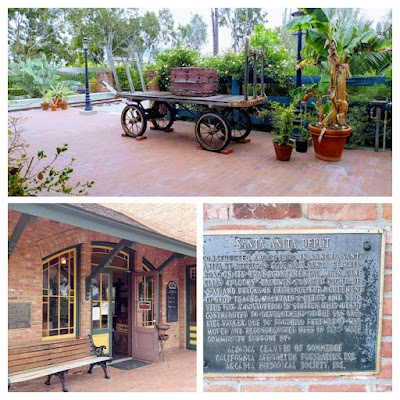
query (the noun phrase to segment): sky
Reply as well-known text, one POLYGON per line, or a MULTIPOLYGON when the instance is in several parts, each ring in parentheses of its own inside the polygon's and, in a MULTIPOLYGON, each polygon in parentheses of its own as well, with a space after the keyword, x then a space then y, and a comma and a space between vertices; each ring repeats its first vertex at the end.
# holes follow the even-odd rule
MULTIPOLYGON (((191 17, 195 14, 199 14, 208 26, 208 42, 202 49, 202 53, 207 54, 207 55, 212 53, 212 38, 211 15, 211 8, 189 8, 177 7, 172 4, 165 4, 163 7, 169 8, 174 16, 175 26, 189 24, 191 17)), ((267 17, 268 21, 267 26, 269 28, 273 28, 281 26, 282 22, 282 17, 286 8, 264 8, 268 13, 267 17)), ((389 10, 389 8, 366 8, 361 11, 367 19, 374 21, 372 27, 375 27, 376 23, 383 19, 389 10)), ((230 32, 228 28, 220 28, 219 33, 219 44, 220 52, 232 47, 230 32)), ((293 12, 297 10, 297 7, 287 7, 293 12)), ((144 8, 144 10, 157 11, 155 8, 144 8)), ((243 7, 243 3, 239 6, 243 7)))

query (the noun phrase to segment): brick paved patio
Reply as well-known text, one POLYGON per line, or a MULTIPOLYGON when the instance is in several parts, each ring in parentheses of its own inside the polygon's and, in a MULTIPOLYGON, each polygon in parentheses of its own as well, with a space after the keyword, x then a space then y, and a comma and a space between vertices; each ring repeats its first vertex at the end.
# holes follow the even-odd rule
POLYGON ((30 151, 44 150, 50 156, 58 145, 69 143, 67 158, 76 158, 73 182, 94 180, 95 184, 89 194, 95 196, 391 196, 392 174, 392 159, 391 152, 367 150, 345 150, 340 163, 328 163, 316 159, 312 147, 306 154, 293 152, 291 162, 281 162, 276 160, 272 144, 273 137, 267 133, 252 131, 249 144, 232 143, 228 146, 235 151, 227 155, 198 150, 193 124, 175 122, 173 126, 174 132, 168 133, 147 129, 147 140, 138 141, 121 135, 122 131, 119 113, 102 112, 88 116, 80 115, 78 107, 65 110, 56 112, 36 110, 14 112, 9 115, 25 117, 23 136, 30 145, 30 151))
MULTIPOLYGON (((188 350, 168 350, 167 353, 169 360, 151 364, 129 371, 122 370, 108 366, 109 373, 112 379, 105 379, 102 369, 98 367, 94 368, 92 375, 86 373, 70 374, 66 375, 66 384, 69 392, 183 392, 196 391, 196 352, 188 350)), ((53 377, 50 386, 44 385, 45 377, 37 380, 14 384, 11 392, 62 392, 60 381, 57 377, 53 377)))

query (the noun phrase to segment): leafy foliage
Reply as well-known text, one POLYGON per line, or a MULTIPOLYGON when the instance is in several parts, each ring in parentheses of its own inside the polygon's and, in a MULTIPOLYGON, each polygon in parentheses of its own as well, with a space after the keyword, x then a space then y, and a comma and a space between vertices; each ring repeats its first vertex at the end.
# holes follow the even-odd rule
POLYGON ((183 47, 187 47, 197 51, 200 51, 207 39, 207 25, 199 14, 194 14, 191 18, 189 24, 183 26, 179 24, 178 30, 180 34, 180 39, 178 36, 178 43, 183 47))
POLYGON ((52 85, 54 85, 58 78, 57 71, 57 67, 50 65, 45 54, 42 54, 40 58, 32 59, 34 58, 29 58, 25 61, 21 61, 18 63, 13 63, 10 65, 13 78, 13 84, 21 89, 31 97, 35 97, 44 96, 47 89, 52 85))
POLYGON ((370 68, 377 68, 376 61, 380 59, 385 63, 387 53, 383 52, 391 47, 391 42, 385 39, 380 39, 374 30, 367 26, 360 30, 354 25, 347 26, 346 30, 340 30, 337 20, 333 17, 329 18, 321 8, 303 8, 305 15, 295 19, 287 24, 287 28, 292 30, 307 29, 305 38, 306 44, 302 51, 303 60, 300 65, 308 62, 316 64, 324 61, 328 63, 330 72, 329 76, 328 97, 330 108, 329 113, 323 113, 322 96, 317 86, 313 88, 309 95, 318 95, 319 108, 317 125, 323 128, 329 126, 333 128, 346 125, 346 118, 348 111, 348 105, 346 89, 346 78, 350 76, 351 60, 355 61, 360 65, 359 53, 368 52, 370 56, 364 60, 370 68))
POLYGON ((217 68, 218 88, 218 92, 222 94, 231 93, 231 82, 232 78, 239 79, 243 77, 244 69, 244 53, 236 54, 230 51, 220 56, 216 56, 208 57, 204 58, 204 66, 208 68, 217 68))
POLYGON ((57 147, 52 159, 46 163, 47 154, 41 150, 33 157, 28 156, 27 149, 30 146, 22 139, 20 126, 22 119, 10 117, 8 121, 8 196, 34 196, 43 191, 61 193, 73 195, 84 195, 89 194, 87 190, 93 186, 94 181, 71 185, 69 181, 74 170, 73 168, 74 158, 64 167, 58 167, 59 160, 68 149, 68 144, 57 147))
POLYGON ((244 43, 244 39, 250 35, 256 25, 267 22, 267 13, 260 8, 221 8, 219 12, 219 22, 220 26, 227 26, 231 29, 231 33, 233 41, 233 50, 235 54, 244 43))
POLYGON ((28 58, 38 58, 43 54, 49 59, 59 62, 64 59, 68 58, 68 44, 65 35, 65 25, 63 21, 63 14, 62 9, 52 8, 8 8, 8 38, 9 52, 12 56, 12 60, 16 62, 24 61, 28 58))
POLYGON ((292 137, 293 127, 293 123, 295 119, 295 104, 293 103, 288 106, 283 106, 276 102, 271 102, 270 108, 264 110, 260 112, 259 117, 262 118, 269 118, 272 123, 273 131, 276 136, 273 142, 279 145, 285 145, 294 146, 294 142, 292 137))
MULTIPOLYGON (((262 24, 255 26, 253 34, 250 37, 250 48, 262 50, 261 49, 264 42, 265 54, 264 76, 272 83, 268 83, 268 95, 287 95, 294 86, 294 82, 291 76, 293 73, 293 60, 287 48, 281 44, 281 40, 278 34, 278 30, 267 28, 262 24)), ((259 63, 259 73, 260 71, 260 61, 259 63)))
MULTIPOLYGON (((376 85, 368 87, 353 87, 349 88, 349 93, 351 93, 350 110, 348 116, 348 122, 352 129, 351 134, 347 141, 346 148, 354 148, 365 145, 374 145, 374 140, 376 127, 375 122, 371 118, 370 113, 372 108, 371 103, 372 100, 383 100, 392 101, 392 91, 390 86, 382 85, 376 85)), ((386 134, 388 139, 387 146, 391 146, 390 140, 392 136, 392 114, 389 110, 386 115, 386 134)), ((382 119, 380 125, 380 133, 383 134, 383 122, 385 118, 385 112, 382 112, 382 119)))

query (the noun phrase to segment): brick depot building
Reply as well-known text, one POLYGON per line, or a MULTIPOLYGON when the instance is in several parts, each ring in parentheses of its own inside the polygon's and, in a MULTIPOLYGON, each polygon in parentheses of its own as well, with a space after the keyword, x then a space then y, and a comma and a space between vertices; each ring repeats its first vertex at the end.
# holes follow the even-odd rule
POLYGON ((145 221, 97 204, 10 204, 8 225, 9 235, 8 305, 9 315, 8 346, 13 347, 36 343, 63 341, 91 335, 96 346, 106 345, 106 353, 115 358, 130 357, 155 363, 159 358, 159 332, 156 325, 169 324, 168 339, 165 343, 166 348, 196 349, 196 257, 195 239, 182 239, 150 226, 145 221))

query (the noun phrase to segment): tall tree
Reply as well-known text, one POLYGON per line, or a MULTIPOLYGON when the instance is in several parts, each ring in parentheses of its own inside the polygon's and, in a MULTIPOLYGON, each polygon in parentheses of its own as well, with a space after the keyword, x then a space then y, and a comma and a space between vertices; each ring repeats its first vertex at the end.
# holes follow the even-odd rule
POLYGON ((198 14, 194 14, 191 18, 189 24, 185 25, 179 25, 178 29, 180 33, 180 44, 191 48, 197 51, 199 51, 204 44, 206 43, 207 39, 207 25, 202 17, 198 14))
POLYGON ((125 19, 137 14, 137 10, 133 9, 101 8, 74 8, 65 10, 72 38, 71 45, 72 50, 78 50, 81 55, 82 41, 84 37, 90 38, 90 48, 89 55, 92 61, 96 65, 101 65, 104 60, 104 49, 112 50, 112 54, 117 55, 124 51, 124 45, 122 41, 124 31, 121 22, 125 19))
POLYGON ((169 9, 161 9, 158 13, 158 18, 160 26, 160 34, 159 36, 160 40, 158 44, 159 46, 166 45, 173 43, 176 39, 176 33, 174 25, 175 24, 174 20, 173 15, 169 9))
POLYGON ((9 56, 11 60, 17 62, 26 60, 28 58, 36 58, 41 56, 41 54, 45 54, 50 61, 61 62, 67 55, 67 41, 64 35, 65 33, 63 21, 63 14, 60 9, 40 8, 10 8, 8 11, 8 36, 9 56))
POLYGON ((229 8, 222 8, 220 15, 220 26, 228 26, 231 30, 231 34, 233 42, 233 49, 236 54, 240 45, 243 45, 245 38, 251 34, 255 26, 261 24, 265 24, 268 22, 266 18, 267 16, 267 12, 260 8, 237 8, 233 9, 229 8))
POLYGON ((212 28, 213 34, 213 54, 214 56, 218 55, 219 51, 219 9, 217 8, 212 8, 211 11, 212 28))

